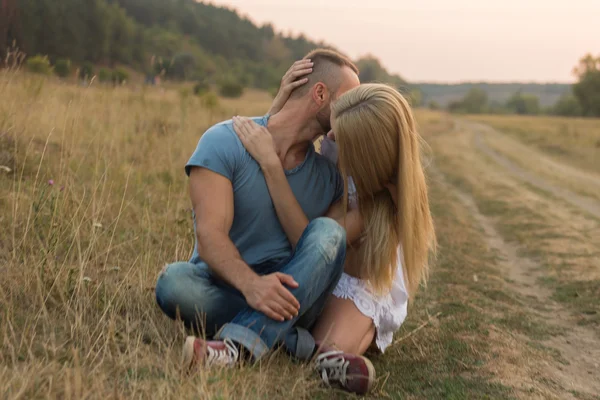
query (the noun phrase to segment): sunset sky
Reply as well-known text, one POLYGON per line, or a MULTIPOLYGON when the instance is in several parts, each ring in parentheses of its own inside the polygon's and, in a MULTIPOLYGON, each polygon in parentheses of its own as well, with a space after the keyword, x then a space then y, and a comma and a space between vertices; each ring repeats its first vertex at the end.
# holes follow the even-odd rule
POLYGON ((211 3, 235 8, 258 24, 270 22, 280 31, 306 34, 309 38, 328 42, 352 57, 371 53, 380 59, 387 68, 411 81, 455 82, 469 80, 504 81, 567 82, 574 81, 571 71, 581 56, 589 52, 600 55, 600 0, 415 0, 411 1, 399 0, 210 0, 211 3))

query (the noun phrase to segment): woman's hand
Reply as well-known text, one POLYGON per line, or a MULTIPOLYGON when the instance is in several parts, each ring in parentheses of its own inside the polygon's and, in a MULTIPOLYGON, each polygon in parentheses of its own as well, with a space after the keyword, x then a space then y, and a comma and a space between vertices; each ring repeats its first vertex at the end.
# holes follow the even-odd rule
POLYGON ((233 117, 233 126, 235 131, 243 145, 250 154, 259 164, 263 168, 274 165, 282 166, 275 149, 272 136, 268 130, 264 126, 259 125, 248 117, 233 117))
POLYGON ((293 90, 307 83, 308 82, 308 78, 297 79, 312 72, 312 68, 313 64, 310 59, 302 59, 294 63, 285 74, 282 79, 280 88, 268 112, 271 115, 278 113, 283 107, 289 98, 293 90))

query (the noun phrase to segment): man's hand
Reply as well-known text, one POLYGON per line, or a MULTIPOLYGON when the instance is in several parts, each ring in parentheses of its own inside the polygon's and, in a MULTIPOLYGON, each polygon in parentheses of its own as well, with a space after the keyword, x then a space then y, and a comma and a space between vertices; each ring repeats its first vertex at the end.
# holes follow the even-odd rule
POLYGON ((299 286, 292 276, 282 273, 278 272, 262 276, 257 276, 245 285, 242 289, 242 293, 246 299, 247 303, 254 309, 263 313, 273 320, 280 321, 289 320, 298 315, 300 305, 298 301, 288 289, 284 285, 294 288, 299 286))

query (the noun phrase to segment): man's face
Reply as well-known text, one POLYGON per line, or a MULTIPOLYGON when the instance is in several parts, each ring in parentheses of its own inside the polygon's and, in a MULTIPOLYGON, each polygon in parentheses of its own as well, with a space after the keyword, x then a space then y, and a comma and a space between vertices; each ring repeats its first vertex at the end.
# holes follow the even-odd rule
POLYGON ((324 133, 331 131, 331 103, 348 91, 360 85, 359 79, 356 73, 349 67, 344 67, 341 69, 342 79, 338 92, 331 94, 329 102, 323 106, 321 110, 318 111, 316 117, 324 133))

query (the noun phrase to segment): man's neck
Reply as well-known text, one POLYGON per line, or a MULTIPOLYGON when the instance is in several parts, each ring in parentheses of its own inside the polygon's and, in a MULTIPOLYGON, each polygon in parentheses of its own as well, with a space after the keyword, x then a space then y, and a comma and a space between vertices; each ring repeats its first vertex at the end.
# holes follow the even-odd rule
POLYGON ((303 162, 310 145, 312 141, 322 133, 322 129, 315 119, 310 117, 310 113, 305 109, 303 110, 300 104, 290 104, 290 107, 285 107, 279 112, 270 118, 267 126, 273 137, 275 149, 285 169, 292 169, 303 162))

